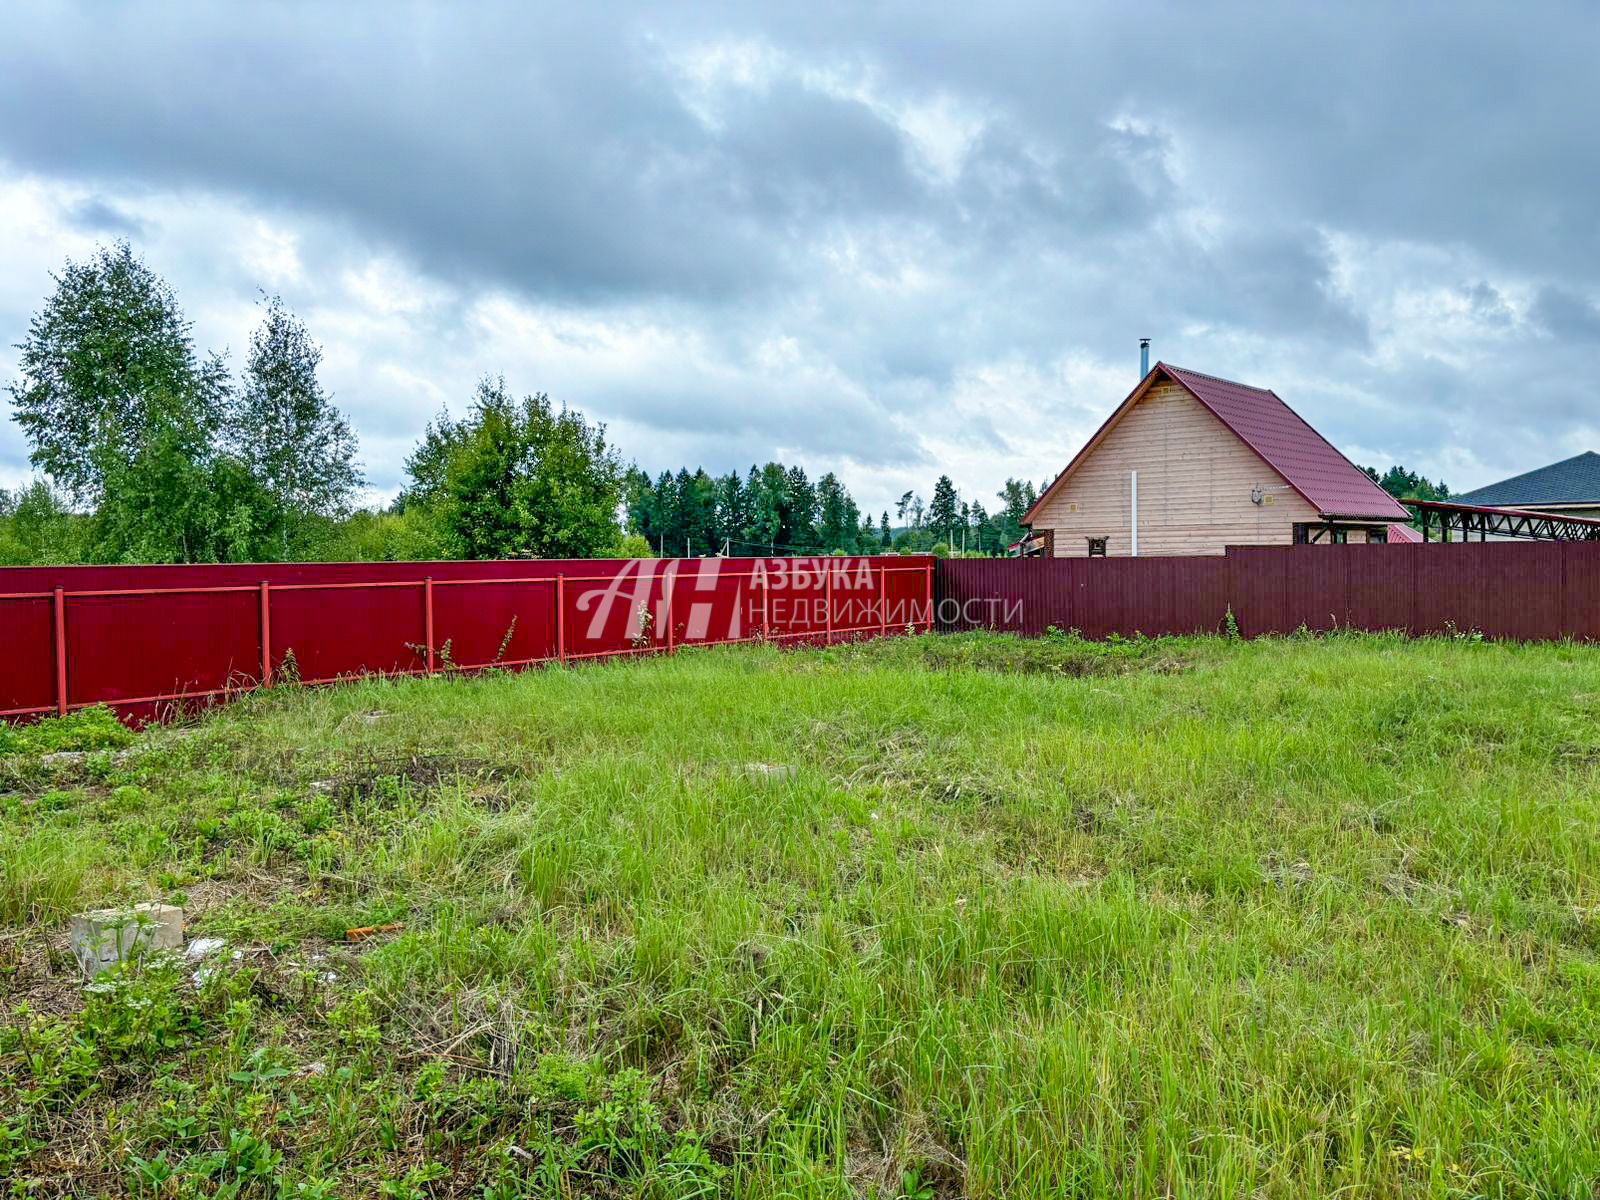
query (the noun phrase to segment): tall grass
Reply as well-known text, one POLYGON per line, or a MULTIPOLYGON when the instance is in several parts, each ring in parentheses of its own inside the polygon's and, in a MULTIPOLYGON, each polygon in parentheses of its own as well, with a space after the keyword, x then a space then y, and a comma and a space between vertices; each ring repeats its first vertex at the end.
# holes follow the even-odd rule
POLYGON ((21 830, 0 829, 0 926, 24 926, 45 921, 53 921, 73 912, 84 898, 98 895, 102 890, 90 884, 90 875, 103 865, 103 845, 96 839, 49 827, 21 830))
MULTIPOLYGON (((970 636, 787 653, 740 647, 635 663, 448 682, 379 682, 257 699, 211 717, 193 739, 154 742, 65 807, 11 809, 28 860, 116 857, 152 896, 202 887, 215 895, 198 926, 262 951, 227 1007, 196 999, 196 1033, 147 1079, 201 1087, 209 1115, 189 1142, 175 1142, 138 1093, 112 1102, 127 1153, 143 1161, 164 1147, 180 1178, 194 1178, 241 1128, 275 1149, 274 1186, 420 1195, 1054 1196, 1591 1195, 1600 1173, 1600 656, 1585 648, 1356 637, 1089 644, 970 636), (289 1073, 264 1084, 237 1064, 259 1050, 289 1073), (389 922, 404 929, 347 950, 343 929, 389 922)), ((0 919, 12 926, 60 913, 72 890, 21 903, 6 884, 0 919)), ((107 1189, 134 1186, 113 1163, 107 1189)))

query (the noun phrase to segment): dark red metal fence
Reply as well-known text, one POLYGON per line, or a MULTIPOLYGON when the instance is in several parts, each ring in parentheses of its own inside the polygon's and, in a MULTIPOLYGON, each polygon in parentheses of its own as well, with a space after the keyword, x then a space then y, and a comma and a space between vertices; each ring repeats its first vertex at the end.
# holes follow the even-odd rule
POLYGON ((1600 543, 1468 543, 1464 544, 1231 548, 1224 557, 939 561, 927 557, 657 560, 0 568, 0 718, 23 718, 107 703, 134 721, 249 690, 290 668, 303 683, 325 682, 366 673, 413 674, 672 651, 681 646, 766 639, 807 642, 917 630, 990 628, 1037 635, 1054 626, 1091 636, 1217 632, 1229 610, 1246 636, 1341 628, 1429 633, 1476 630, 1493 639, 1600 639, 1600 543))
POLYGON ((930 627, 933 559, 922 556, 873 558, 601 560, 186 566, 0 568, 0 717, 23 718, 107 703, 135 721, 175 708, 215 701, 292 674, 310 684, 368 673, 417 674, 670 651, 682 646, 767 639, 822 642, 930 627))
POLYGON ((1372 631, 1398 630, 1417 635, 1476 630, 1491 638, 1517 640, 1600 639, 1600 543, 1499 543, 1235 547, 1222 556, 1085 559, 941 560, 935 576, 936 622, 943 631, 988 628, 1037 635, 1052 627, 1078 630, 1085 636, 1218 632, 1230 608, 1241 632, 1248 636, 1348 628, 1372 631))

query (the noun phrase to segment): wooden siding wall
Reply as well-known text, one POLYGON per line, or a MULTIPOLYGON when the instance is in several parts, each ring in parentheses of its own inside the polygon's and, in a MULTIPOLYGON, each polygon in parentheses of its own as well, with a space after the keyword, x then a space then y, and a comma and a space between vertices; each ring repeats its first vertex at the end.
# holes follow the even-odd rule
MULTIPOLYGON (((1130 555, 1130 471, 1138 470, 1139 555, 1223 554, 1226 545, 1292 544, 1294 523, 1318 520, 1318 512, 1217 418, 1179 385, 1168 382, 1155 385, 1098 444, 1034 521, 1034 530, 1055 529, 1055 557, 1086 557, 1089 537, 1106 537, 1108 556, 1130 555), (1263 505, 1252 504, 1251 491, 1259 486, 1266 493, 1263 505)), ((1352 531, 1350 541, 1365 541, 1364 534, 1352 531)))

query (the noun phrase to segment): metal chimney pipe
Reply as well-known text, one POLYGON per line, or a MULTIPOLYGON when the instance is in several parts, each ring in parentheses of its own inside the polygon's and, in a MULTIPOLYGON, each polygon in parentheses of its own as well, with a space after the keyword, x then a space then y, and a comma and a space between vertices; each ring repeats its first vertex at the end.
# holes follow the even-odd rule
POLYGON ((1147 337, 1139 338, 1140 348, 1140 378, 1142 381, 1149 372, 1149 354, 1151 339, 1147 337))

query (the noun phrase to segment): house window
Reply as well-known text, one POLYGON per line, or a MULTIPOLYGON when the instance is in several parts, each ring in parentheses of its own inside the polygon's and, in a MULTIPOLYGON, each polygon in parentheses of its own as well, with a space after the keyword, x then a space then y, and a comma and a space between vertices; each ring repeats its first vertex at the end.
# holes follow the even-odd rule
POLYGON ((1293 542, 1298 545, 1323 543, 1332 544, 1348 544, 1348 530, 1323 524, 1309 523, 1295 523, 1293 527, 1293 542))
POLYGON ((1089 557, 1107 557, 1107 537, 1089 537, 1087 541, 1089 557))
POLYGON ((1367 544, 1386 544, 1388 541, 1387 529, 1374 529, 1367 532, 1367 544))

